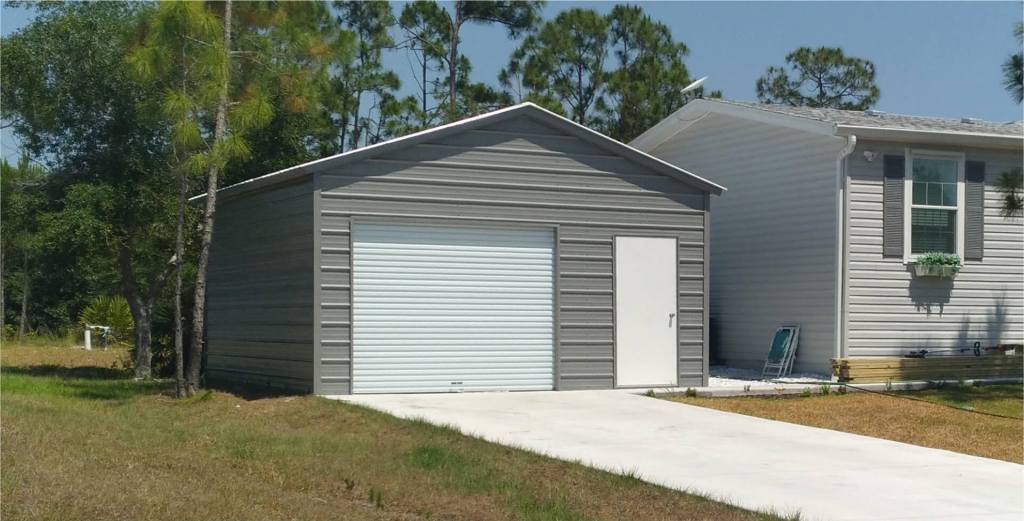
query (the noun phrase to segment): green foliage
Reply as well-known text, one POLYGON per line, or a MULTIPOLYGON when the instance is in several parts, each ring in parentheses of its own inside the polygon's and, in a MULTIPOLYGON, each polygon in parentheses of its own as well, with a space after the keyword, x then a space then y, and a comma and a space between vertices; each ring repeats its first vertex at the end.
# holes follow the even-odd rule
POLYGON ((928 266, 946 266, 961 267, 961 260, 959 256, 954 254, 939 252, 927 252, 917 257, 915 262, 919 265, 928 266))
POLYGON ((2 39, 4 67, 0 68, 0 95, 4 99, 2 115, 31 157, 44 165, 46 173, 37 185, 41 202, 33 209, 38 225, 33 234, 39 253, 32 261, 33 276, 30 307, 36 321, 56 330, 73 323, 91 296, 115 291, 127 277, 146 288, 146 282, 166 261, 168 230, 165 220, 173 206, 166 197, 169 180, 157 174, 163 157, 165 128, 161 127, 160 92, 150 85, 137 81, 124 60, 139 19, 151 8, 147 4, 109 3, 59 3, 33 4, 38 13, 30 24, 2 39), (122 272, 117 262, 123 252, 132 273, 122 272))
POLYGON ((468 58, 460 50, 462 28, 467 24, 490 25, 501 25, 509 38, 516 38, 534 31, 539 21, 539 14, 544 2, 514 1, 495 1, 491 2, 457 1, 448 9, 435 2, 410 2, 404 7, 398 22, 409 39, 408 47, 414 52, 421 68, 419 78, 420 126, 425 127, 438 121, 450 122, 475 113, 511 103, 511 97, 483 83, 470 82, 472 67, 468 58))
POLYGON ((846 56, 840 48, 820 47, 816 49, 802 47, 786 55, 786 64, 790 68, 771 66, 755 84, 759 101, 766 103, 851 110, 866 110, 877 102, 881 93, 875 82, 875 66, 870 60, 846 56))
POLYGON ((369 144, 375 137, 387 132, 386 128, 394 115, 384 104, 401 85, 397 74, 385 68, 382 61, 383 50, 396 45, 388 30, 397 23, 389 3, 382 1, 352 2, 337 0, 334 4, 340 24, 354 36, 355 57, 350 57, 351 52, 339 53, 337 74, 332 74, 330 80, 330 94, 327 104, 333 125, 338 133, 337 142, 331 152, 340 152, 369 144))
POLYGON ((595 118, 592 112, 595 108, 604 106, 604 87, 607 77, 604 67, 608 51, 608 20, 592 9, 572 8, 561 12, 552 20, 545 22, 538 33, 527 37, 513 55, 508 66, 502 73, 506 86, 513 86, 512 76, 521 75, 517 82, 530 91, 530 98, 539 101, 542 106, 564 106, 564 111, 572 120, 585 125, 594 123, 595 118))
POLYGON ((111 328, 111 341, 126 345, 132 341, 134 330, 134 323, 128 301, 122 296, 100 296, 91 301, 82 312, 79 318, 80 327, 95 326, 106 326, 111 328))
POLYGON ((1024 45, 1024 22, 1018 22, 1014 29, 1014 34, 1017 40, 1018 46, 1018 51, 1007 57, 1002 66, 1004 87, 1011 95, 1014 100, 1019 104, 1024 100, 1024 51, 1021 50, 1021 46, 1024 45))
POLYGON ((1022 196, 1022 189, 1024 189, 1024 173, 1022 173, 1022 167, 1018 166, 1001 173, 996 184, 996 188, 1002 195, 1002 199, 1001 214, 1007 218, 1020 217, 1024 211, 1024 196, 1022 196))
POLYGON ((704 96, 703 88, 684 95, 680 90, 692 82, 684 62, 688 49, 684 43, 675 41, 668 26, 652 19, 638 6, 616 5, 606 17, 591 9, 573 8, 562 12, 554 19, 544 23, 538 34, 527 37, 513 53, 508 64, 499 74, 499 82, 511 96, 522 101, 531 101, 622 141, 629 141, 695 97, 704 96))
MULTIPOLYGON (((651 19, 640 6, 616 5, 608 15, 611 49, 619 67, 608 74, 607 90, 608 106, 603 109, 601 129, 605 134, 624 142, 628 142, 660 121, 692 99, 703 96, 703 87, 684 95, 681 90, 693 81, 683 61, 690 51, 684 43, 675 41, 668 26, 651 19)), ((712 91, 711 96, 721 95, 712 91)))

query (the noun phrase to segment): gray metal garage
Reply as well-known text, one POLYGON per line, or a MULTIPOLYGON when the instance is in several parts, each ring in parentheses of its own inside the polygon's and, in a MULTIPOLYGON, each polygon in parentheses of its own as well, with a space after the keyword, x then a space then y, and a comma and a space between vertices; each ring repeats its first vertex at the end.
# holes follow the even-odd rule
POLYGON ((540 108, 526 103, 266 175, 220 190, 208 285, 208 376, 211 381, 244 382, 320 394, 576 389, 703 385, 707 378, 707 221, 710 198, 723 188, 540 108))

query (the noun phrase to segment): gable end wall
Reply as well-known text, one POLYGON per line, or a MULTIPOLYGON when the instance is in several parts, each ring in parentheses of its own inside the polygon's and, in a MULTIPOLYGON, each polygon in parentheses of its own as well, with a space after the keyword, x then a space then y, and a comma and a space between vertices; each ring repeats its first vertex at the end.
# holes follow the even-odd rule
POLYGON ((761 370, 775 328, 785 324, 799 324, 802 329, 794 371, 828 373, 836 349, 837 225, 837 181, 836 158, 846 140, 717 114, 709 114, 651 151, 653 155, 729 188, 716 202, 710 223, 715 236, 711 248, 711 275, 710 294, 712 362, 761 370))
POLYGON ((649 170, 525 115, 485 127, 443 136, 383 155, 317 173, 318 198, 317 299, 318 376, 316 393, 329 395, 351 393, 351 224, 354 219, 412 220, 427 223, 470 223, 500 226, 504 224, 548 226, 557 231, 556 356, 556 389, 611 389, 614 378, 613 341, 614 335, 612 242, 615 235, 665 236, 679 239, 679 330, 678 369, 680 386, 700 385, 706 376, 704 351, 705 341, 704 213, 706 194, 690 185, 649 170))

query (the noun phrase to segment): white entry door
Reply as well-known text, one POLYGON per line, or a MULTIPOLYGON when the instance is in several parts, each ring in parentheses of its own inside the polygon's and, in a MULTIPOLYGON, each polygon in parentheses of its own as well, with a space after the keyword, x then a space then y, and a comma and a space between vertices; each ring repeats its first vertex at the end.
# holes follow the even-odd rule
POLYGON ((631 237, 617 237, 615 241, 615 297, 616 385, 620 387, 659 386, 673 386, 677 384, 678 308, 677 240, 673 238, 631 237))
POLYGON ((353 393, 439 392, 513 390, 549 390, 553 388, 554 288, 554 236, 551 228, 514 228, 384 223, 357 223, 353 225, 353 393))

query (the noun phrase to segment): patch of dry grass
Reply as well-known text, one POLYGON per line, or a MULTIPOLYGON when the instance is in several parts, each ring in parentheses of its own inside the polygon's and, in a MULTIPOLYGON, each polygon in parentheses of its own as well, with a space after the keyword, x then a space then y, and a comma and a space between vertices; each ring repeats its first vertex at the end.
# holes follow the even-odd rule
POLYGON ((741 520, 776 519, 639 481, 489 443, 420 422, 405 421, 353 405, 306 396, 247 399, 217 391, 184 401, 168 397, 165 382, 134 382, 102 369, 115 362, 105 352, 3 349, 2 467, 0 516, 6 519, 47 519, 164 520, 209 519, 500 520, 551 521, 643 519, 741 520))
MULTIPOLYGON (((942 405, 877 394, 859 392, 840 395, 816 395, 808 397, 774 397, 706 398, 674 397, 670 399, 683 403, 776 420, 848 432, 1024 464, 1024 423, 1019 419, 988 416, 964 410, 958 410, 942 405)), ((968 393, 974 397, 976 409, 1006 411, 1015 403, 1018 416, 1022 406, 1021 385, 1000 387, 1015 389, 1017 394, 1006 390, 968 393), (990 400, 998 400, 1000 404, 985 403, 990 400)), ((953 403, 952 399, 942 398, 952 390, 926 391, 921 398, 944 403, 953 403)))
POLYGON ((0 364, 13 367, 38 367, 49 366, 68 369, 77 368, 89 368, 125 370, 129 361, 129 350, 121 348, 97 349, 88 351, 84 349, 75 347, 51 346, 19 345, 5 342, 0 351, 0 364))

